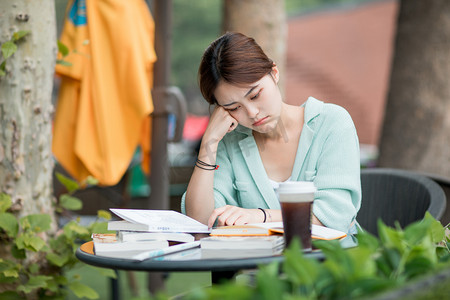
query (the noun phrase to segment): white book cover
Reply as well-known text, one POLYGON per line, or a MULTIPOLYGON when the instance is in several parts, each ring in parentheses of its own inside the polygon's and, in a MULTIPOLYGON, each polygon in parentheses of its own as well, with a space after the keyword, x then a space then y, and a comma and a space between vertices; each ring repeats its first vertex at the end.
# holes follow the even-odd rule
POLYGON ((168 241, 166 240, 153 240, 141 241, 119 242, 110 242, 106 243, 102 242, 98 242, 94 240, 94 250, 96 255, 101 255, 107 252, 121 252, 134 251, 132 252, 146 251, 164 248, 169 246, 168 241))
POLYGON ((284 243, 274 248, 266 249, 206 249, 202 248, 200 253, 202 259, 242 259, 260 257, 264 257, 277 255, 281 255, 284 249, 284 243))
POLYGON ((154 240, 165 240, 179 242, 193 242, 195 238, 193 235, 187 233, 173 232, 151 232, 129 231, 121 231, 123 230, 117 232, 118 240, 122 242, 131 241, 154 240))
POLYGON ((172 210, 155 210, 133 209, 109 209, 115 214, 124 220, 134 224, 139 224, 135 227, 142 229, 122 228, 124 229, 110 229, 113 230, 142 230, 143 227, 147 227, 145 231, 164 232, 174 232, 197 233, 210 233, 208 226, 197 221, 196 220, 185 215, 172 210), (143 225, 145 226, 138 226, 143 225))
POLYGON ((200 240, 200 244, 202 249, 271 249, 279 247, 280 245, 284 245, 284 237, 279 235, 273 235, 269 236, 213 236, 204 238, 200 240))

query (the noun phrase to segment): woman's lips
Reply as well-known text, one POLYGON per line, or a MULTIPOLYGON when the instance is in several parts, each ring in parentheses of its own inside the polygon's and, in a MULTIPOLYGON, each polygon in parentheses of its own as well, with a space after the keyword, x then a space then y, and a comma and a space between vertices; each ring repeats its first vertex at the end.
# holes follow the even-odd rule
POLYGON ((259 126, 265 123, 265 122, 268 118, 269 117, 264 117, 266 118, 263 118, 253 123, 253 126, 259 126))

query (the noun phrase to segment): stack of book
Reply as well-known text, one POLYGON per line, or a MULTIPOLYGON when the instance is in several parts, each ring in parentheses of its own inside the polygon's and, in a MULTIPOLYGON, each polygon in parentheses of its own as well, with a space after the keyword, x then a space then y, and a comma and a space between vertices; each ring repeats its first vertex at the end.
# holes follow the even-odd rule
POLYGON ((170 245, 167 240, 157 239, 150 240, 132 241, 122 242, 118 240, 116 234, 102 234, 94 233, 92 236, 94 247, 95 254, 101 256, 117 258, 124 258, 129 259, 146 251, 166 248, 170 245))
MULTIPOLYGON (((279 234, 284 234, 283 223, 281 222, 269 222, 267 223, 261 223, 249 224, 238 226, 235 225, 231 226, 223 226, 214 228, 210 233, 211 236, 267 236, 279 234)), ((311 229, 311 239, 329 240, 340 239, 347 237, 346 233, 338 230, 318 225, 312 224, 311 229)))
MULTIPOLYGON (((242 225, 224 226, 213 228, 210 233, 210 237, 204 238, 200 240, 201 246, 202 258, 234 258, 271 256, 281 254, 284 249, 283 222, 273 222, 271 223, 259 223, 242 225)), ((347 233, 330 228, 319 226, 313 224, 311 235, 312 239, 321 239, 326 240, 341 239, 345 237, 347 233)))
POLYGON ((108 222, 108 230, 117 232, 114 234, 93 234, 94 251, 96 255, 119 258, 135 259, 133 258, 148 258, 152 257, 147 253, 165 253, 169 246, 169 242, 194 244, 194 236, 190 233, 207 233, 210 231, 207 226, 193 219, 174 211, 164 210, 113 209, 110 210, 124 220, 112 221, 108 222), (155 250, 165 250, 163 251, 153 251, 155 250))
POLYGON ((200 240, 201 252, 202 258, 209 259, 216 259, 220 258, 224 259, 237 258, 244 258, 270 256, 281 254, 284 248, 284 239, 282 235, 271 235, 269 236, 212 236, 204 238, 200 240))

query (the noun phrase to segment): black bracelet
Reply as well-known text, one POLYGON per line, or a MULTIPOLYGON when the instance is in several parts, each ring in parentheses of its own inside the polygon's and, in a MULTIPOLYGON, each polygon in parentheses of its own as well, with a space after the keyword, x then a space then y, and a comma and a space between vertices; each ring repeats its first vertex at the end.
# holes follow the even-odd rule
POLYGON ((217 170, 219 167, 219 165, 214 165, 208 164, 198 159, 197 158, 195 165, 196 166, 199 168, 206 170, 217 170))
POLYGON ((266 221, 266 216, 267 218, 265 210, 261 208, 257 208, 262 211, 264 215, 264 218, 263 223, 267 222, 266 221))

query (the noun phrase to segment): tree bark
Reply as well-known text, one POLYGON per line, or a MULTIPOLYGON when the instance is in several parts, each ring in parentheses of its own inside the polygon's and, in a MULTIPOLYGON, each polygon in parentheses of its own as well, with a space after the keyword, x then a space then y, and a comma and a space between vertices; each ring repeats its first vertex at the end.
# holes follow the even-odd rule
POLYGON ((10 195, 13 202, 13 208, 16 212, 18 217, 29 214, 42 213, 53 215, 52 199, 53 195, 52 186, 52 179, 53 163, 51 149, 51 136, 52 116, 54 109, 52 103, 52 91, 54 68, 57 50, 56 41, 56 20, 54 6, 54 1, 40 0, 18 0, 14 1, 0 1, 0 43, 7 42, 16 31, 29 31, 28 35, 16 42, 17 50, 6 62, 6 75, 0 78, 0 192, 10 195))
POLYGON ((379 166, 415 170, 437 174, 450 177, 450 101, 450 2, 446 0, 410 0, 401 2, 399 13, 395 51, 384 123, 380 144, 379 166))
POLYGON ((265 52, 277 65, 281 73, 279 87, 284 96, 284 83, 283 76, 285 68, 286 52, 287 24, 285 11, 284 0, 224 0, 223 32, 232 31, 240 32, 255 39, 265 52))

